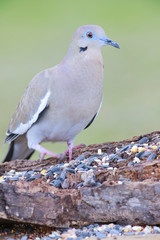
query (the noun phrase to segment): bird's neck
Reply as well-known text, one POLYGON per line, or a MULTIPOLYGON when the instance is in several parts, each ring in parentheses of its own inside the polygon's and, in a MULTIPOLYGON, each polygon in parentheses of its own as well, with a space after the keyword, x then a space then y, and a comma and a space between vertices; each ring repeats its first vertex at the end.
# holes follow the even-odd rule
POLYGON ((70 48, 65 58, 63 59, 62 64, 66 65, 66 67, 73 66, 74 66, 81 63, 81 67, 82 66, 87 64, 88 66, 91 65, 95 64, 96 65, 103 66, 103 61, 101 51, 102 50, 98 47, 91 47, 93 48, 86 46, 82 46, 84 47, 77 47, 76 49, 72 49, 70 48))
POLYGON ((67 55, 62 62, 60 68, 66 78, 65 78, 68 83, 72 82, 74 86, 76 82, 77 90, 82 91, 81 87, 82 87, 87 89, 91 87, 96 89, 102 89, 103 75, 103 61, 100 49, 89 49, 88 47, 87 51, 85 51, 78 53, 73 56, 67 55), (72 79, 70 79, 71 74, 72 75, 72 79))

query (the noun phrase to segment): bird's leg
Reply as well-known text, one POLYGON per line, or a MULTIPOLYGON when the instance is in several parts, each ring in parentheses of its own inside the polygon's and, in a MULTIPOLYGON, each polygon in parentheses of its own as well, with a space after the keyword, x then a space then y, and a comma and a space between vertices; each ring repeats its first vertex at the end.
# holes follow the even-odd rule
POLYGON ((73 141, 69 141, 67 142, 68 146, 69 157, 69 161, 73 160, 72 159, 72 153, 73 145, 73 141))
POLYGON ((62 160, 69 151, 69 161, 73 160, 72 159, 72 150, 75 149, 79 148, 86 145, 82 144, 81 144, 74 146, 73 145, 73 141, 69 141, 67 142, 68 148, 62 155, 61 158, 62 160))
POLYGON ((33 144, 31 148, 39 152, 40 152, 40 160, 42 161, 44 159, 45 155, 48 155, 54 158, 58 158, 61 156, 58 154, 54 153, 50 151, 38 144, 33 144))
POLYGON ((72 159, 72 149, 74 148, 73 145, 73 141, 67 141, 68 149, 62 153, 60 159, 62 160, 69 151, 69 161, 73 160, 72 159))

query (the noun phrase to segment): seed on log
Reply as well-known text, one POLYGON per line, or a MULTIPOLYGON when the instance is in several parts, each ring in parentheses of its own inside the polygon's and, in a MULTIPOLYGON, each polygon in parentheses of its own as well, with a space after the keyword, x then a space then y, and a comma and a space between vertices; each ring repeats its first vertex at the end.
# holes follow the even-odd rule
POLYGON ((149 141, 148 137, 143 137, 143 138, 139 140, 139 144, 141 144, 145 143, 149 141))
POLYGON ((61 186, 62 181, 58 179, 57 181, 57 179, 52 181, 51 180, 50 185, 52 185, 57 188, 60 188, 61 186))
POLYGON ((154 154, 156 153, 151 153, 147 159, 148 160, 154 160, 156 155, 154 154))

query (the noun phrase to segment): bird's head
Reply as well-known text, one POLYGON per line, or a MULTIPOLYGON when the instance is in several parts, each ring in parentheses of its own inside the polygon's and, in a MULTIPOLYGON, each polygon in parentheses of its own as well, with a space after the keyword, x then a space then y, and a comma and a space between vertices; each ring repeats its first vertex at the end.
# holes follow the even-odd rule
POLYGON ((117 48, 120 48, 119 45, 108 38, 106 36, 104 30, 100 27, 96 25, 84 25, 86 26, 81 26, 81 27, 77 29, 73 36, 71 44, 71 48, 77 51, 77 50, 80 52, 85 51, 89 48, 100 48, 105 45, 109 45, 113 46, 117 48))

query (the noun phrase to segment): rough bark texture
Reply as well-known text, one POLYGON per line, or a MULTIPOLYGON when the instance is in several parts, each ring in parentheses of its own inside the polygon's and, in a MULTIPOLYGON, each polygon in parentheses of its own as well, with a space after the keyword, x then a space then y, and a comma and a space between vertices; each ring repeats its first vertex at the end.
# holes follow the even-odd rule
MULTIPOLYGON (((103 182, 99 187, 83 187, 79 189, 58 189, 49 185, 45 178, 37 179, 32 182, 16 181, 18 182, 7 182, 0 185, 0 221, 13 221, 44 225, 54 227, 59 227, 80 226, 93 223, 107 223, 112 222, 122 224, 146 224, 153 225, 160 224, 160 164, 158 154, 155 160, 145 162, 138 166, 123 166, 119 165, 116 172, 105 170, 95 173, 95 177, 103 182), (124 177, 129 178, 132 182, 124 182, 120 185, 118 181, 119 177, 124 177)), ((58 161, 55 159, 48 159, 41 162, 38 160, 34 161, 18 160, 8 163, 0 164, 0 174, 11 169, 18 171, 30 170, 35 168, 39 169, 53 165, 58 161)), ((82 154, 88 156, 92 155, 97 152, 97 149, 101 148, 103 152, 111 153, 115 152, 115 147, 121 147, 133 141, 136 142, 144 136, 139 136, 128 140, 120 142, 115 142, 92 145, 74 151, 74 158, 82 154)), ((151 143, 160 141, 160 131, 146 134, 151 143)))

